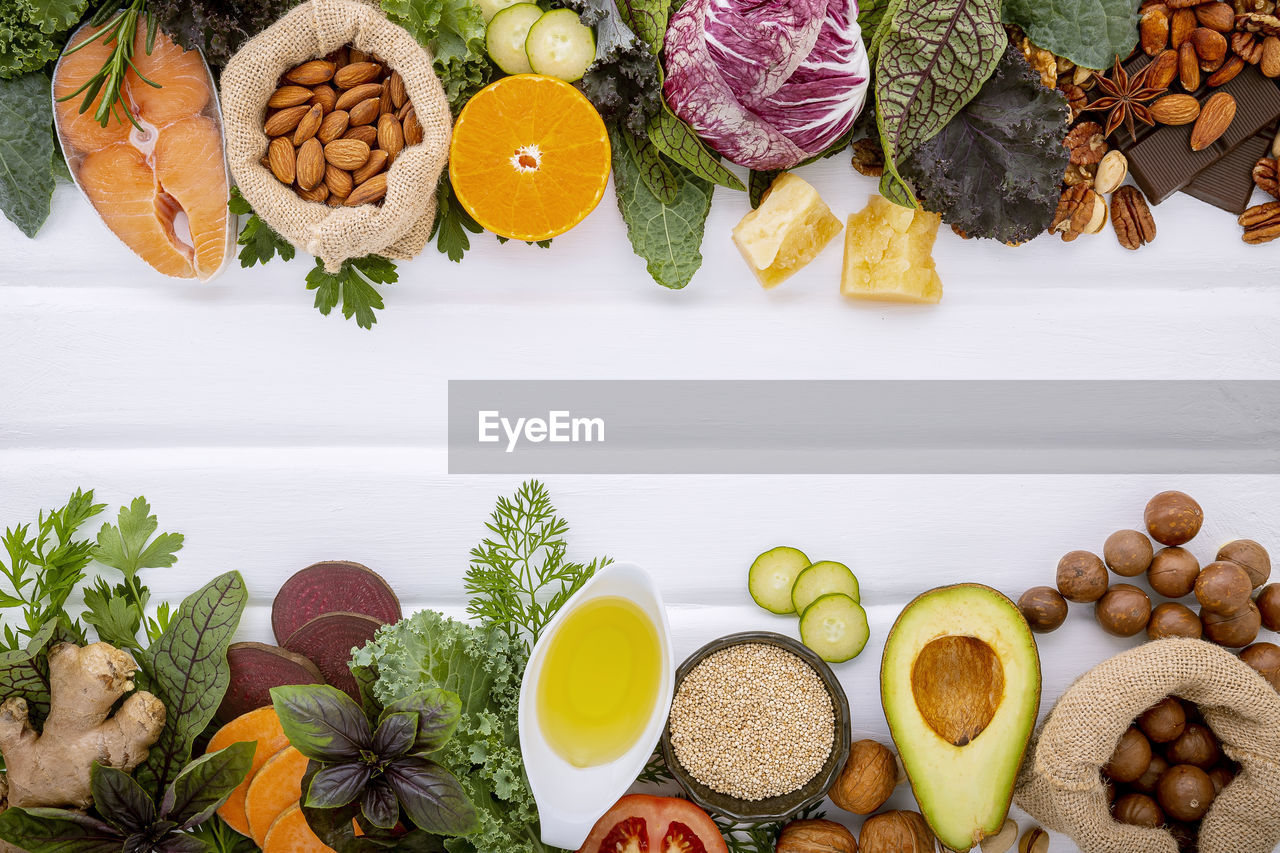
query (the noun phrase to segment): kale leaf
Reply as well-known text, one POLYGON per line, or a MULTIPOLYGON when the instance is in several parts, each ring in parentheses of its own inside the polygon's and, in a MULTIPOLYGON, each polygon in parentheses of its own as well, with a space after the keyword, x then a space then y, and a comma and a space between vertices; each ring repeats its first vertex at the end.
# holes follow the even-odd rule
POLYGON ((188 0, 148 0, 148 10, 155 17, 160 29, 185 48, 202 50, 208 63, 215 67, 223 66, 245 41, 263 30, 296 5, 301 0, 205 0, 199 3, 188 0))
POLYGON ((662 0, 623 0, 626 15, 613 0, 569 0, 568 5, 580 12, 583 23, 595 29, 597 49, 596 58, 579 83, 581 90, 607 121, 617 120, 636 136, 644 136, 649 119, 657 114, 662 104, 661 85, 657 56, 666 27, 666 6, 662 0))
POLYGON ((1068 129, 1068 109, 1063 93, 1045 88, 1018 49, 1009 46, 994 73, 977 94, 936 136, 919 147, 900 167, 926 208, 941 214, 942 219, 972 237, 987 237, 1014 244, 1028 240, 1047 230, 1059 201, 1061 179, 1069 160, 1063 141, 1068 129))
POLYGON ((1006 22, 1020 26, 1035 45, 1067 58, 1085 68, 1106 68, 1116 56, 1126 57, 1132 52, 1138 37, 1137 5, 1129 0, 1058 0, 1049 4, 1038 0, 1004 0, 1003 15, 1006 22))
POLYGON ((435 58, 435 67, 454 113, 459 112, 468 99, 489 82, 493 69, 488 59, 485 43, 486 28, 482 12, 474 0, 382 0, 382 8, 389 18, 409 31, 419 43, 431 50, 435 58))
MULTIPOLYGON (((0 211, 29 237, 34 237, 49 215, 55 182, 54 162, 57 155, 52 136, 53 120, 49 78, 42 72, 34 72, 9 80, 0 79, 0 211)), ((0 20, 0 33, 4 23, 0 20)))

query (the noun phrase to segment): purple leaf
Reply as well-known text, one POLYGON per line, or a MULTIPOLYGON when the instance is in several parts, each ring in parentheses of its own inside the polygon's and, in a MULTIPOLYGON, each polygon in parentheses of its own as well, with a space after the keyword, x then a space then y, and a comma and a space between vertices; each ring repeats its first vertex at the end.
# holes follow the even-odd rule
POLYGON ((347 805, 360 796, 371 778, 372 770, 369 766, 357 761, 325 766, 316 772, 309 786, 306 801, 307 807, 320 808, 333 808, 347 805))
POLYGON ((383 829, 390 829, 397 823, 399 812, 396 794, 385 779, 379 779, 369 785, 364 794, 361 806, 361 810, 364 817, 373 826, 383 829))
MULTIPOLYGON (((437 688, 431 688, 419 692, 389 705, 384 712, 384 716, 404 712, 417 713, 417 727, 411 751, 416 754, 430 753, 439 749, 450 740, 458 724, 461 714, 461 701, 456 693, 437 688)), ((386 753, 379 750, 378 754, 385 757, 386 753)))
POLYGON ((359 757, 371 744, 368 720, 359 706, 348 696, 336 688, 326 685, 295 685, 272 688, 271 693, 274 707, 290 743, 308 758, 327 763, 348 761, 359 757))
POLYGON ((421 829, 430 833, 453 836, 467 835, 479 828, 479 819, 475 809, 464 793, 456 778, 440 765, 420 757, 406 757, 395 760, 387 769, 385 777, 396 795, 410 820, 421 829))
POLYGON ((152 824, 157 816, 155 804, 138 783, 128 774, 117 768, 104 766, 94 761, 91 769, 90 782, 95 808, 104 818, 124 834, 139 832, 152 824))

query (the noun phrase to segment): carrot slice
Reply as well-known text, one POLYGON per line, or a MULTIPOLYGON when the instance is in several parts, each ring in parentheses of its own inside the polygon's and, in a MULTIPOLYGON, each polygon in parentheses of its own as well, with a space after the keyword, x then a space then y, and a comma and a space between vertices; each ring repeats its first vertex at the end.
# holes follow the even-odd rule
POLYGON ((301 796, 301 784, 308 765, 308 759, 295 748, 289 747, 278 753, 266 762, 250 784, 246 799, 246 811, 251 838, 261 847, 273 822, 290 807, 299 803, 301 796))
POLYGON ((322 853, 333 850, 326 845, 316 836, 307 823, 299 805, 294 804, 278 816, 269 829, 261 846, 264 853, 322 853))
POLYGON ((218 813, 229 826, 244 836, 250 835, 246 807, 246 797, 252 781, 264 764, 277 753, 290 745, 273 707, 267 706, 242 715, 219 729, 210 741, 206 752, 215 752, 238 742, 251 741, 257 743, 251 768, 244 781, 236 788, 218 813))

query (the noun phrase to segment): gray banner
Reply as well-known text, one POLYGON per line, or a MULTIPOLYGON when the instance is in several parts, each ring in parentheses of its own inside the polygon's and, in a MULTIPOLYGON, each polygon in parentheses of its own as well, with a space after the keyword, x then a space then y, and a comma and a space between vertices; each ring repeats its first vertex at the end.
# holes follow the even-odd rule
POLYGON ((1280 473, 1280 381, 458 381, 449 381, 449 471, 460 474, 648 474, 1189 473, 1280 473))

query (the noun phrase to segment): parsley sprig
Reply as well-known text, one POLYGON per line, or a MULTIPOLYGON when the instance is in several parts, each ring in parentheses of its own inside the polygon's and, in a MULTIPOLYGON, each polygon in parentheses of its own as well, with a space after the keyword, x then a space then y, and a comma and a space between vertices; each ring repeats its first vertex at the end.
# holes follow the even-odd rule
POLYGON ((239 254, 239 258, 242 268, 248 268, 258 263, 265 264, 274 258, 277 254, 285 261, 291 261, 295 255, 295 248, 255 214, 247 201, 243 197, 237 187, 232 187, 228 206, 230 212, 235 215, 248 217, 238 236, 238 244, 243 247, 239 254))
POLYGON ((325 317, 341 302, 343 316, 348 319, 355 317, 358 326, 369 330, 377 321, 375 311, 384 308, 382 297, 373 284, 394 284, 399 278, 394 262, 380 256, 371 255, 367 257, 345 261, 337 275, 327 272, 322 261, 317 258, 315 267, 306 276, 307 289, 316 291, 315 306, 325 317))

